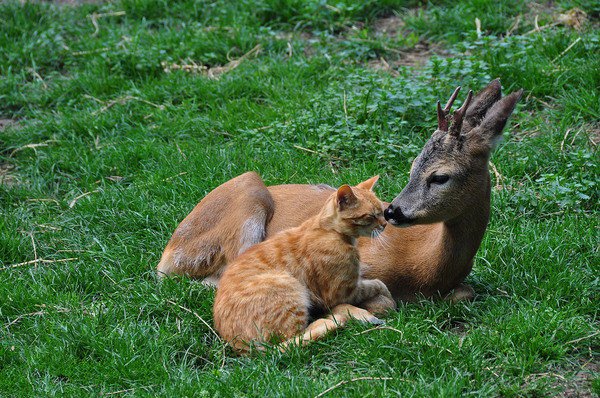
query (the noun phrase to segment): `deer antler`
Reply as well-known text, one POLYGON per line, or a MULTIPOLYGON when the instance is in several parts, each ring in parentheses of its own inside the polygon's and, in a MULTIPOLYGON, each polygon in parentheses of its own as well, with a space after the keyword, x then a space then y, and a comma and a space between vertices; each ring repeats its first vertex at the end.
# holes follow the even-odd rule
POLYGON ((442 110, 439 100, 437 104, 438 124, 438 129, 447 132, 448 130, 448 115, 449 111, 457 96, 461 89, 461 86, 458 86, 453 93, 447 103, 443 110, 442 110))
POLYGON ((473 95, 472 91, 470 90, 464 103, 459 109, 454 112, 452 125, 451 125, 449 130, 449 134, 457 138, 460 134, 463 122, 464 117, 472 99, 473 95))

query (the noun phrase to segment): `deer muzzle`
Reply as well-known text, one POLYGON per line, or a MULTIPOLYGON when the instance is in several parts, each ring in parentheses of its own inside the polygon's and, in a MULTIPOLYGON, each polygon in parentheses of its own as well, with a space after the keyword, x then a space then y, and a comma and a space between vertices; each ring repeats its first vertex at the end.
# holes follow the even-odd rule
POLYGON ((390 204, 388 208, 384 212, 384 216, 387 221, 392 225, 399 227, 406 227, 412 225, 416 219, 409 218, 403 213, 401 207, 390 204))

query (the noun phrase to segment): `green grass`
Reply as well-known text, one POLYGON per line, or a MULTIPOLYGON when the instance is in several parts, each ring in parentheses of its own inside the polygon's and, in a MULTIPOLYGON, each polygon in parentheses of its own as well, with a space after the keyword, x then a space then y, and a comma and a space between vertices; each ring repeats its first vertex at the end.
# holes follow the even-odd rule
POLYGON ((597 148, 599 135, 600 39, 597 3, 590 1, 560 1, 537 9, 522 1, 434 1, 430 2, 374 1, 309 2, 289 0, 194 2, 190 1, 126 0, 76 5, 9 1, 0 3, 0 117, 14 122, 0 131, 0 315, 0 397, 129 395, 161 396, 314 396, 343 381, 364 377, 338 386, 325 396, 545 396, 573 391, 600 394, 600 345, 598 304, 600 287, 600 165, 597 148), (359 323, 305 349, 248 358, 234 357, 199 318, 211 324, 213 291, 187 279, 157 283, 153 270, 174 228, 202 197, 217 185, 247 170, 257 170, 268 183, 355 183, 375 174, 381 174, 380 196, 389 201, 406 185, 410 163, 435 127, 435 100, 447 98, 457 84, 477 90, 494 77, 501 77, 506 93, 523 87, 526 92, 507 128, 506 139, 491 159, 502 177, 492 195, 492 219, 468 280, 478 293, 475 302, 455 304, 425 300, 403 305, 387 318, 388 329, 372 329, 359 323), (201 74, 163 71, 162 62, 218 67, 260 45, 261 51, 215 81, 201 74), (561 24, 532 33, 536 12, 542 27, 573 6, 587 11, 588 21, 580 31, 561 24), (400 66, 405 53, 417 51, 424 43, 449 56, 433 56, 418 66, 400 66), (397 34, 382 34, 376 29, 378 20, 392 15, 404 21, 397 34), (126 14, 100 17, 96 34, 91 15, 122 11, 126 14), (371 67, 383 57, 393 71, 371 67), (482 20, 482 35, 477 37, 474 18, 482 20))

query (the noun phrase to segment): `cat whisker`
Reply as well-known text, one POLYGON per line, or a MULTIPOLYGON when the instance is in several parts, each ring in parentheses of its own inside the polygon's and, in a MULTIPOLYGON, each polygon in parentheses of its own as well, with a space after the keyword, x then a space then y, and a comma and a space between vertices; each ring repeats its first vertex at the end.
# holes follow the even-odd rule
POLYGON ((376 239, 383 233, 384 229, 385 228, 379 227, 376 228, 372 230, 370 235, 371 239, 376 239))
POLYGON ((374 238, 375 243, 380 247, 383 249, 386 249, 391 248, 392 245, 388 242, 387 237, 382 234, 379 234, 378 236, 374 238))
POLYGON ((375 239, 375 242, 378 248, 380 248, 382 250, 386 249, 385 248, 384 241, 380 238, 379 237, 375 239))
POLYGON ((371 239, 378 247, 380 244, 380 234, 377 230, 373 230, 371 234, 371 239))

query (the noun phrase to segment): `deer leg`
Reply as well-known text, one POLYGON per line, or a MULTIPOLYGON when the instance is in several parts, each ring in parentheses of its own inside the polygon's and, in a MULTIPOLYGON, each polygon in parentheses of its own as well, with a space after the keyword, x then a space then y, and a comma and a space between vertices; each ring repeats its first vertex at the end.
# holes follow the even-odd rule
POLYGON ((392 296, 387 287, 383 282, 378 279, 358 279, 357 287, 352 296, 350 302, 357 305, 364 303, 370 303, 372 308, 370 309, 374 309, 380 314, 385 312, 389 309, 394 309, 396 306, 392 296))
POLYGON ((378 279, 359 279, 358 283, 351 302, 365 309, 370 313, 378 315, 383 315, 389 311, 396 308, 396 303, 386 285, 378 279))
POLYGON ((388 311, 396 309, 396 301, 384 294, 381 294, 366 300, 358 304, 362 308, 375 315, 380 316, 385 315, 388 311))
POLYGON ((454 290, 444 297, 444 300, 451 301, 449 302, 456 303, 462 301, 469 301, 473 299, 475 294, 474 290, 471 286, 462 283, 457 286, 454 290))
POLYGON ((157 269, 159 276, 182 275, 200 279, 207 279, 205 283, 215 285, 227 264, 248 248, 264 239, 267 224, 271 219, 274 208, 273 200, 268 190, 258 175, 253 172, 248 172, 224 183, 206 195, 185 219, 177 227, 164 251, 157 269))

